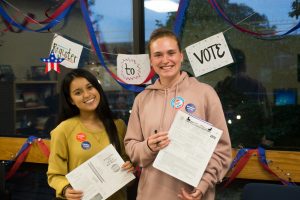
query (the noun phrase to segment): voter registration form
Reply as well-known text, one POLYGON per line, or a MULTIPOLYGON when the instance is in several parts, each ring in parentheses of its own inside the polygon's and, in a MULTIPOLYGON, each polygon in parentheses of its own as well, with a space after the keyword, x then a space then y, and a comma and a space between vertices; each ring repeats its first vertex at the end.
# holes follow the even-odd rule
POLYGON ((169 131, 170 144, 164 149, 160 150, 153 164, 154 167, 186 183, 195 187, 199 184, 201 178, 212 155, 217 144, 221 136, 223 131, 214 127, 210 124, 200 119, 194 117, 180 110, 177 113, 169 131))

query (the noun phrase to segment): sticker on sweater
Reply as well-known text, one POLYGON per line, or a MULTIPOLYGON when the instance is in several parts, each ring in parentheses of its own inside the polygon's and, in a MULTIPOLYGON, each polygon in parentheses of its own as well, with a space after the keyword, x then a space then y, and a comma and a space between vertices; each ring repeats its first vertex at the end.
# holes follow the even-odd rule
POLYGON ((77 141, 82 142, 84 142, 86 139, 86 135, 83 133, 78 133, 76 136, 77 141))
POLYGON ((91 142, 85 141, 81 143, 81 147, 86 150, 90 149, 91 145, 90 143, 91 142))
POLYGON ((194 113, 196 109, 195 105, 190 103, 186 105, 185 110, 189 113, 194 113))
POLYGON ((182 97, 178 96, 176 97, 174 97, 171 101, 171 107, 177 109, 179 109, 183 107, 184 105, 184 99, 182 97))

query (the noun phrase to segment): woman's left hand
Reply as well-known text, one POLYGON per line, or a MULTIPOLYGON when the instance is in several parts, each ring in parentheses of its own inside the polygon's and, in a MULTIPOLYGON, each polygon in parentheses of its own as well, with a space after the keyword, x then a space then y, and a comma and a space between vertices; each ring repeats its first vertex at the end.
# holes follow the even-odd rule
POLYGON ((203 196, 201 191, 199 189, 195 189, 192 191, 186 191, 183 187, 181 190, 181 193, 179 194, 178 195, 179 198, 185 200, 201 200, 202 196, 203 196))
POLYGON ((127 172, 134 172, 135 168, 131 162, 130 161, 126 161, 122 166, 122 169, 127 170, 127 172))

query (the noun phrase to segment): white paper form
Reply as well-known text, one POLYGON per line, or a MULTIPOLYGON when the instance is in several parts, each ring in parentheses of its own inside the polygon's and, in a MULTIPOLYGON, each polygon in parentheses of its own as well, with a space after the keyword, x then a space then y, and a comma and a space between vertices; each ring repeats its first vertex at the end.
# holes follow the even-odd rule
POLYGON ((210 124, 185 113, 182 111, 178 111, 169 131, 169 138, 171 141, 169 145, 164 149, 160 150, 153 164, 154 167, 186 183, 195 187, 198 185, 203 174, 210 159, 223 131, 214 127, 210 124))
POLYGON ((128 183, 136 177, 131 173, 129 173, 125 170, 121 169, 121 167, 124 162, 114 147, 111 144, 94 156, 70 172, 66 176, 73 188, 79 190, 83 191, 84 195, 83 200, 105 200, 128 183))

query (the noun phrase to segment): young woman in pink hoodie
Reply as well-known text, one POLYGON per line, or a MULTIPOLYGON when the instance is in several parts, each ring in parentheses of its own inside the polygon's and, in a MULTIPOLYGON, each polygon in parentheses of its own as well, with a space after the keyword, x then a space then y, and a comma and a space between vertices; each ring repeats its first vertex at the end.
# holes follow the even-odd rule
POLYGON ((181 71, 181 65, 183 58, 179 40, 174 33, 166 29, 161 28, 154 31, 151 36, 148 47, 151 65, 160 78, 153 85, 149 86, 136 97, 128 124, 128 128, 124 139, 126 152, 132 161, 142 167, 142 170, 139 182, 137 196, 137 200, 174 200, 178 199, 191 200, 213 200, 215 196, 215 187, 216 183, 222 180, 228 170, 231 160, 231 145, 228 131, 221 104, 219 98, 213 88, 207 84, 201 83, 193 77, 189 77, 186 72, 181 71), (168 131, 178 110, 187 112, 212 124, 223 131, 222 135, 202 177, 197 187, 193 187, 153 167, 152 165, 159 151, 164 148, 171 142, 168 138, 168 131))

